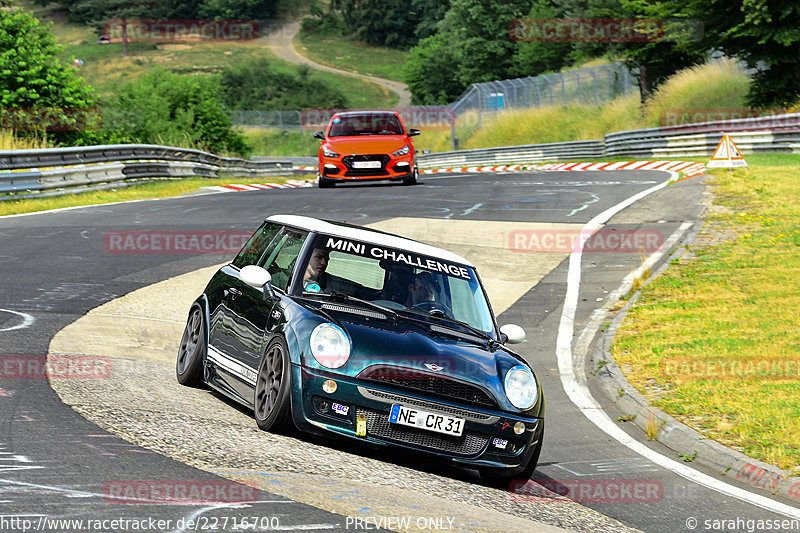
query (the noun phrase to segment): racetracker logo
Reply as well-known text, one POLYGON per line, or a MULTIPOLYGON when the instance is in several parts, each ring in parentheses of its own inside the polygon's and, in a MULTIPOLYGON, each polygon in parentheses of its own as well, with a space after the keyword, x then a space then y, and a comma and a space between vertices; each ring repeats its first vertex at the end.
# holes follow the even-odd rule
POLYGON ((121 481, 110 481, 104 484, 104 498, 107 503, 118 504, 215 504, 252 503, 258 501, 258 490, 248 485, 230 481, 217 480, 197 481, 171 480, 123 480, 121 481))
POLYGON ((531 502, 550 503, 567 498, 572 501, 580 503, 654 503, 662 501, 664 494, 663 483, 658 480, 624 479, 575 479, 559 480, 549 479, 527 480, 513 480, 509 485, 510 498, 516 502, 531 502))
POLYGON ((78 131, 97 130, 102 126, 102 116, 100 110, 95 108, 76 108, 42 107, 40 108, 0 108, 0 129, 19 131, 44 131, 48 132, 63 131, 78 131))
MULTIPOLYGON (((450 129, 455 122, 456 117, 452 110, 444 107, 430 106, 413 106, 386 110, 390 112, 397 112, 401 117, 406 128, 414 128, 430 130, 450 129)), ((300 112, 300 123, 304 130, 313 131, 325 129, 333 115, 340 112, 353 111, 344 109, 305 110, 300 112)))
MULTIPOLYGON (((745 130, 778 130, 784 128, 797 128, 800 124, 800 117, 793 115, 785 115, 786 111, 782 109, 764 110, 756 110, 748 108, 723 108, 715 109, 693 108, 678 108, 665 110, 661 115, 660 122, 662 127, 669 127, 710 122, 716 123, 715 128, 722 126, 725 132, 745 130), (743 119, 753 119, 744 124, 738 123, 743 119)), ((692 128, 681 129, 691 133, 692 128)), ((703 126, 697 126, 698 130, 703 126)))
POLYGON ((0 376, 4 379, 106 379, 110 377, 112 366, 110 358, 105 356, 83 355, 5 355, 0 358, 0 376))
POLYGON ((697 41, 703 37, 703 22, 695 19, 514 19, 509 24, 509 38, 515 42, 650 42, 673 41, 697 41))
POLYGON ((110 254, 234 254, 239 252, 253 233, 248 231, 190 231, 168 230, 157 231, 115 231, 107 232, 104 236, 104 247, 106 252, 110 254))
POLYGON ((255 20, 109 20, 104 25, 104 37, 112 42, 121 42, 124 36, 130 42, 187 42, 210 41, 251 41, 259 38, 259 23, 255 20))
POLYGON ((579 252, 588 253, 651 253, 657 251, 664 242, 663 232, 655 230, 605 228, 595 232, 583 230, 555 229, 531 230, 515 230, 510 232, 508 238, 508 246, 514 252, 563 253, 579 252))

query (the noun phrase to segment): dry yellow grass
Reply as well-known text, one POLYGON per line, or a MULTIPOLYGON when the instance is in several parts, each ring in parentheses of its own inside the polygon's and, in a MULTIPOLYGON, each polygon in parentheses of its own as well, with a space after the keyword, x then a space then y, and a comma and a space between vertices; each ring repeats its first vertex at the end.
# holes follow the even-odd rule
POLYGON ((699 112, 701 117, 709 110, 721 110, 742 111, 746 109, 746 97, 750 84, 750 79, 742 66, 733 60, 724 59, 689 68, 676 73, 661 85, 653 96, 646 104, 644 111, 644 121, 648 128, 663 125, 664 114, 685 111, 689 113, 699 112))
POLYGON ((13 150, 32 149, 51 148, 52 146, 46 139, 38 138, 27 138, 15 136, 12 131, 0 129, 0 150, 13 150))
POLYGON ((612 353, 628 378, 656 406, 708 436, 766 462, 800 473, 800 289, 796 282, 800 267, 800 178, 798 171, 800 155, 749 155, 749 169, 715 171, 715 203, 718 207, 707 219, 708 224, 695 246, 660 277, 643 288, 641 298, 628 314, 617 334, 612 353))
POLYGON ((483 114, 483 125, 461 147, 468 148, 544 143, 580 140, 597 139, 610 132, 641 127, 638 95, 626 95, 618 98, 603 106, 584 105, 560 106, 551 106, 502 112, 493 117, 487 114, 483 114))
MULTIPOLYGON (((461 149, 597 139, 613 132, 664 125, 665 113, 699 113, 699 120, 710 120, 738 114, 746 114, 745 98, 751 81, 742 67, 732 60, 723 60, 701 65, 678 72, 663 84, 642 109, 638 92, 621 96, 601 106, 585 105, 549 106, 537 108, 508 110, 497 114, 483 113, 479 125, 477 113, 459 119, 457 136, 462 140, 461 149)), ((430 145, 438 151, 450 149, 448 137, 437 137, 437 142, 430 145)))

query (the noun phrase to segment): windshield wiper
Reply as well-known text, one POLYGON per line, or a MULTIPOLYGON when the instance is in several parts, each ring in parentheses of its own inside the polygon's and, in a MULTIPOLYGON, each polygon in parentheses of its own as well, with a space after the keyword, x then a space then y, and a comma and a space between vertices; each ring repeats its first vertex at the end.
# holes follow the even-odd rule
MULTIPOLYGON (((469 324, 447 316, 442 313, 424 313, 414 310, 413 312, 417 314, 435 319, 440 322, 453 323, 466 329, 477 336, 481 340, 481 344, 488 344, 491 348, 497 341, 486 332, 469 325, 469 324)), ((463 332, 452 331, 463 334, 463 332)))
POLYGON ((393 317, 398 317, 397 312, 390 308, 344 293, 333 291, 335 292, 321 293, 310 293, 310 295, 317 296, 323 296, 344 301, 353 302, 378 310, 393 317))

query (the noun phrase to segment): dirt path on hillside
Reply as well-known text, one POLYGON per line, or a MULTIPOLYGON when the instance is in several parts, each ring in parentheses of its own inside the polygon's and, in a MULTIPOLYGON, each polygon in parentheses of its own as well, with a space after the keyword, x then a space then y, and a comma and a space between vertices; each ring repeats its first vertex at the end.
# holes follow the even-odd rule
POLYGON ((300 21, 296 21, 287 23, 281 27, 273 29, 268 36, 268 46, 280 59, 296 64, 303 64, 315 69, 360 78, 375 83, 399 95, 398 107, 409 107, 411 100, 411 94, 405 84, 399 82, 338 69, 317 63, 298 53, 293 44, 293 40, 300 28, 300 21))

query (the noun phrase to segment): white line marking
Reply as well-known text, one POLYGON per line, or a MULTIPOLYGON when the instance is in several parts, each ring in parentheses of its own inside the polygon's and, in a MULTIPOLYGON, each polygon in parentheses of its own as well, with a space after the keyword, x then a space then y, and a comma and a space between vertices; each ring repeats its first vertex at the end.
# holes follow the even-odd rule
MULTIPOLYGON (((733 486, 666 457, 644 445, 620 429, 602 409, 601 405, 593 398, 586 384, 582 366, 576 367, 573 361, 573 355, 571 346, 574 333, 574 321, 578 303, 581 269, 582 248, 588 238, 615 214, 639 200, 665 187, 670 183, 678 179, 678 173, 667 171, 671 175, 670 179, 635 195, 597 215, 586 224, 580 233, 581 245, 580 250, 570 254, 568 273, 567 290, 559 326, 556 347, 557 358, 562 385, 569 398, 588 419, 604 432, 634 452, 648 459, 662 467, 688 480, 708 488, 762 508, 791 518, 800 519, 800 509, 733 486)), ((663 255, 666 251, 661 249, 650 256, 663 255)))
POLYGON ((31 326, 35 323, 35 318, 31 315, 25 313, 4 309, 0 309, 0 312, 5 312, 16 315, 22 317, 22 323, 15 326, 0 329, 0 332, 10 331, 27 328, 31 326))
POLYGON ((479 209, 484 204, 480 203, 475 204, 466 210, 462 213, 462 216, 466 216, 479 209))

